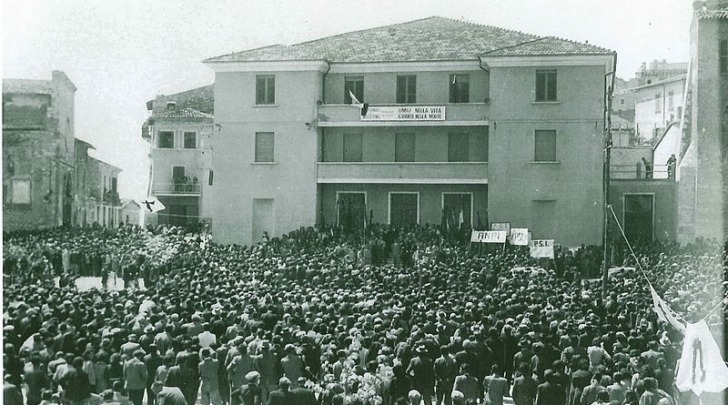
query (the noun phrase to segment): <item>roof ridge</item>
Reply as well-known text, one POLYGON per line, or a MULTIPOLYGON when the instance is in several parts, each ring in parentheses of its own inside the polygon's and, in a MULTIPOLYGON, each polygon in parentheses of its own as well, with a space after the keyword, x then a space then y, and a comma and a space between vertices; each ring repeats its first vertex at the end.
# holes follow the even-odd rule
POLYGON ((213 61, 213 59, 217 59, 226 56, 245 53, 274 47, 281 46, 290 48, 291 46, 289 45, 277 43, 278 44, 273 44, 262 46, 256 48, 248 49, 236 52, 232 52, 228 54, 225 54, 212 57, 205 59, 202 61, 203 63, 211 61, 213 61))
POLYGON ((448 17, 438 17, 443 19, 450 20, 456 22, 461 22, 480 27, 493 29, 530 36, 536 36, 540 38, 540 36, 522 31, 508 28, 501 27, 489 24, 484 24, 472 21, 465 19, 461 20, 448 17))
POLYGON ((482 55, 484 55, 498 51, 502 50, 507 49, 518 47, 523 45, 532 43, 540 41, 547 38, 548 37, 539 37, 537 38, 532 40, 521 42, 516 44, 490 50, 486 52, 482 53, 482 55))
POLYGON ((414 20, 391 24, 384 25, 356 30, 332 35, 318 38, 290 45, 290 47, 295 47, 300 45, 304 45, 324 40, 338 37, 351 34, 358 33, 391 27, 414 23, 437 18, 445 18, 443 17, 435 16, 426 17, 414 20))
POLYGON ((588 41, 584 42, 569 39, 551 35, 548 36, 544 37, 545 38, 550 38, 559 40, 571 43, 582 45, 586 45, 594 47, 599 48, 605 51, 614 52, 613 50, 589 43, 588 41))

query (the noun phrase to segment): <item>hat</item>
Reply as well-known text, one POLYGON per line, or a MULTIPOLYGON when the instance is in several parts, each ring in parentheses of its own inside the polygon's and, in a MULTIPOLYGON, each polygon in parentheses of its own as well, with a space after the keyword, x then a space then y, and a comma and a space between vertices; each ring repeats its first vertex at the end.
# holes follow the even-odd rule
POLYGON ((252 372, 248 372, 245 376, 245 379, 249 382, 254 382, 260 377, 260 373, 256 371, 250 371, 252 372))

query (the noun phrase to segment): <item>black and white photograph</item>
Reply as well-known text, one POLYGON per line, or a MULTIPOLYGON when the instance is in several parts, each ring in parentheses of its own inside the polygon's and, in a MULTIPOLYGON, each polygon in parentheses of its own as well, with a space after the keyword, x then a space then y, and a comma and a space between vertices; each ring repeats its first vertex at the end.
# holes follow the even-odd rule
POLYGON ((728 405, 728 0, 362 0, 26 0, 0 3, 2 79, 2 404, 15 405, 728 405))

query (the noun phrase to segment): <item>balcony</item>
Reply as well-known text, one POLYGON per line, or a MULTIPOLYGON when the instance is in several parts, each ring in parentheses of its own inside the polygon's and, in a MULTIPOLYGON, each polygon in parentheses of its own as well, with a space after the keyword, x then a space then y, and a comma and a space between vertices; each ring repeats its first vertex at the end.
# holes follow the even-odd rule
POLYGON ((349 127, 372 126, 483 126, 488 125, 488 119, 489 105, 485 103, 444 104, 432 103, 427 105, 421 104, 410 105, 392 104, 383 104, 369 105, 369 111, 374 111, 379 108, 383 109, 401 107, 411 107, 432 106, 444 108, 445 114, 444 119, 391 120, 385 119, 362 118, 358 107, 346 104, 338 104, 322 105, 318 107, 318 127, 349 127))
POLYGON ((201 196, 201 184, 196 181, 187 180, 185 181, 180 181, 169 183, 157 183, 153 185, 153 194, 156 196, 201 196))
POLYGON ((111 204, 112 206, 116 206, 121 205, 121 203, 118 192, 111 190, 104 192, 103 198, 103 202, 111 204))
POLYGON ((317 182, 338 184, 353 183, 398 184, 488 184, 488 162, 482 162, 342 162, 318 162, 317 167, 317 182))
POLYGON ((654 165, 648 172, 642 163, 638 163, 630 165, 610 165, 610 179, 615 180, 641 180, 670 181, 674 181, 675 177, 674 172, 674 168, 671 168, 667 165, 654 165))

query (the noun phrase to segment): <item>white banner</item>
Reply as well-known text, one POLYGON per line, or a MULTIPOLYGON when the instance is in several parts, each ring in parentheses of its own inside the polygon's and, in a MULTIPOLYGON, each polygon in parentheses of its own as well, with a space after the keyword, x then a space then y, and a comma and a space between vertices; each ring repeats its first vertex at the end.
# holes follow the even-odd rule
POLYGON ((511 228, 509 236, 509 242, 511 245, 522 246, 528 246, 529 242, 529 232, 527 228, 511 228))
POLYGON ((505 243, 507 238, 507 233, 504 231, 472 231, 471 236, 471 242, 488 243, 505 243))
POLYGON ((494 231, 505 231, 507 234, 510 233, 511 226, 510 222, 505 222, 501 223, 497 222, 493 222, 492 224, 491 222, 491 230, 494 231))
POLYGON ((530 249, 530 253, 531 257, 536 258, 554 258, 554 240, 533 240, 529 242, 530 249))
POLYGON ((446 106, 369 106, 366 115, 361 117, 361 121, 444 121, 446 116, 446 106))

